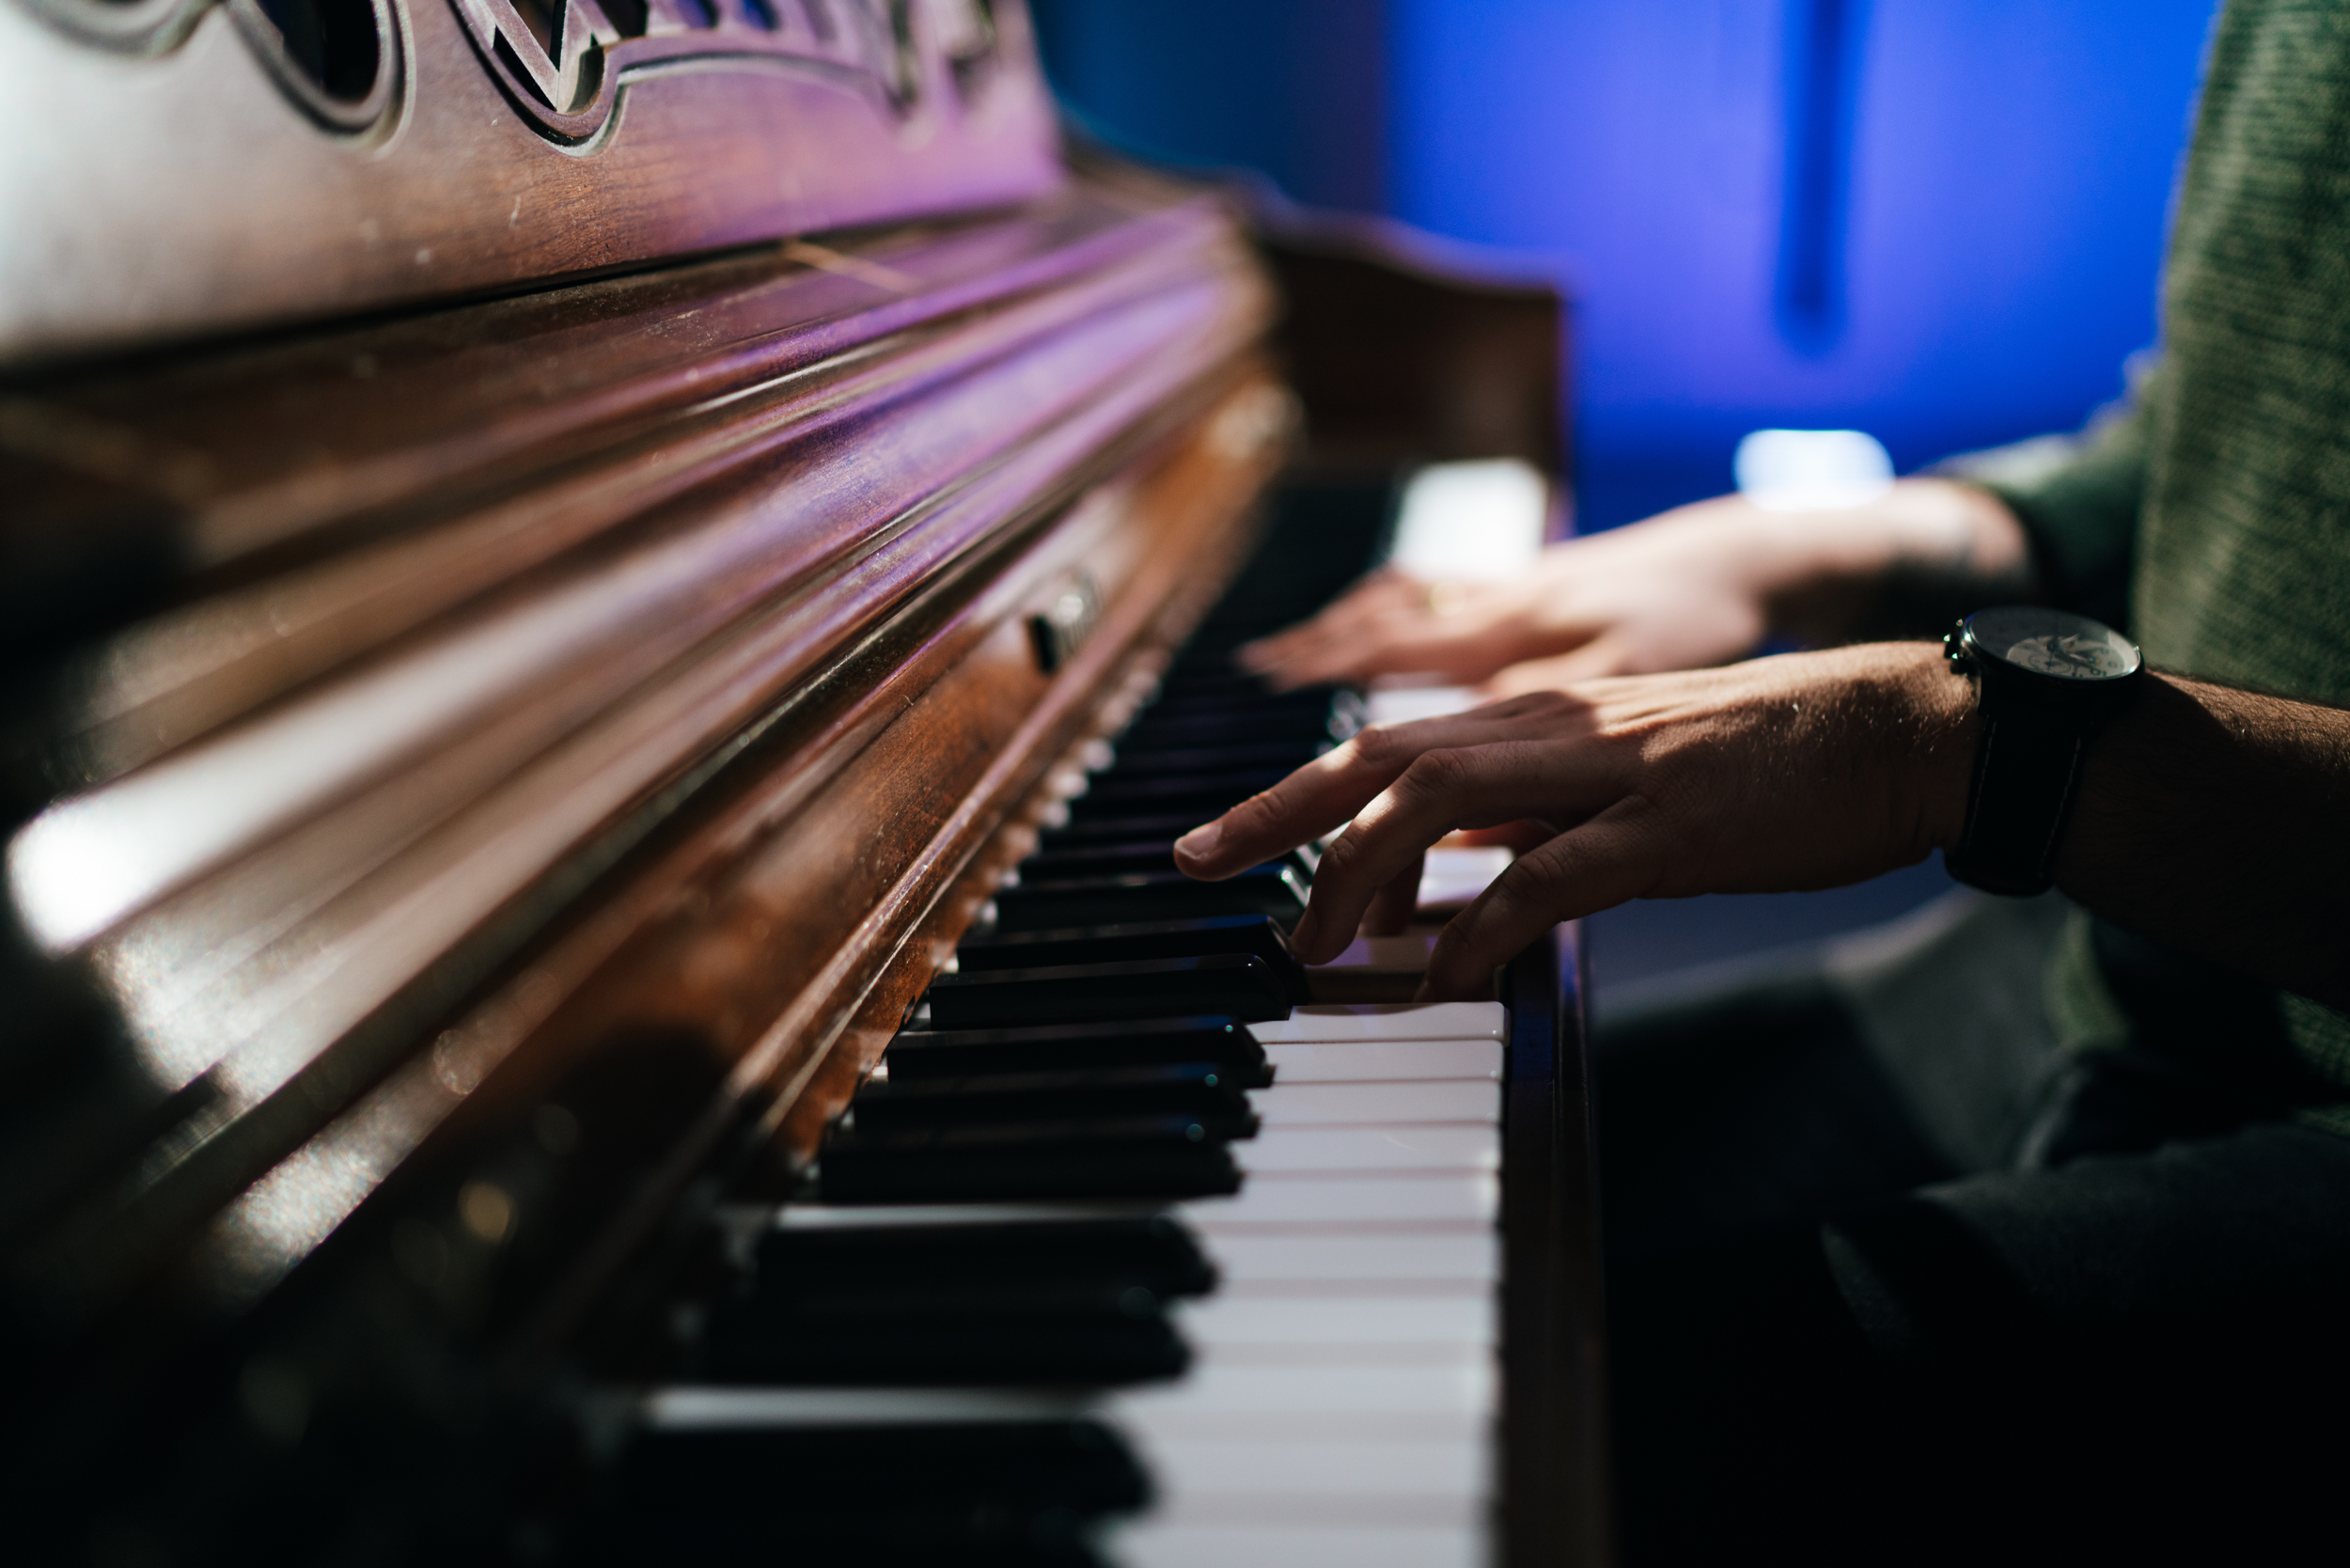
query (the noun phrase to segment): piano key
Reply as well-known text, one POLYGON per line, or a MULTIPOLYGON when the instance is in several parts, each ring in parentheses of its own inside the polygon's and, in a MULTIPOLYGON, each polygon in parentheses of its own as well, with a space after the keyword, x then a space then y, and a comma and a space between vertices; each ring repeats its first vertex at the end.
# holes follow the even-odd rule
POLYGON ((1192 1362, 1189 1347, 1144 1291, 1132 1289, 1127 1305, 1052 1299, 1008 1305, 1002 1312, 980 1315, 952 1309, 945 1301, 929 1313, 760 1314, 748 1309, 721 1314, 709 1325, 698 1374, 711 1380, 764 1385, 1132 1385, 1181 1377, 1192 1362))
POLYGON ((1264 1126, 1256 1138, 1232 1146, 1232 1154, 1245 1173, 1356 1171, 1388 1172, 1410 1169, 1488 1170, 1499 1168, 1499 1139, 1495 1129, 1480 1121, 1446 1124, 1392 1124, 1370 1126, 1281 1125, 1264 1126))
POLYGON ((854 1098, 849 1111, 855 1133, 868 1138, 922 1128, 1033 1123, 1148 1116, 1181 1116, 1201 1123, 1212 1137, 1242 1137, 1256 1129, 1243 1088, 1212 1062, 1065 1069, 1049 1072, 869 1082, 854 1098))
POLYGON ((1210 1498, 1297 1497, 1356 1499, 1391 1495, 1422 1497, 1479 1498, 1490 1489, 1491 1479, 1475 1444, 1392 1440, 1306 1444, 1237 1441, 1214 1442, 1167 1436, 1152 1443, 1141 1453, 1146 1466, 1161 1483, 1160 1515, 1188 1513, 1193 1497, 1202 1498, 1202 1513, 1214 1511, 1210 1498))
POLYGON ((1159 776, 1278 768, 1292 770, 1316 760, 1331 744, 1324 735, 1308 733, 1297 738, 1218 741, 1157 739, 1147 729, 1138 734, 1132 730, 1119 742, 1116 772, 1159 776))
POLYGON ((1218 811, 1281 782, 1292 769, 1258 767, 1158 776, 1114 773, 1098 776, 1087 792, 1072 805, 1073 815, 1107 815, 1142 809, 1166 812, 1198 808, 1218 811))
POLYGON ((1294 1010, 1286 1020, 1251 1025, 1251 1032, 1264 1043, 1388 1040, 1482 1039, 1507 1042, 1508 1011, 1496 1002, 1308 1005, 1294 1010))
POLYGON ((1023 1282, 1037 1278, 1103 1278, 1144 1286, 1162 1296, 1199 1294, 1213 1288, 1214 1273, 1193 1238, 1176 1218, 1153 1212, 1120 1214, 1104 1206, 974 1206, 960 1214, 951 1206, 922 1206, 894 1212, 791 1205, 756 1244, 756 1288, 762 1295, 787 1296, 885 1280, 935 1283, 979 1278, 1023 1282))
POLYGON ((1292 928, 1304 911, 1308 889, 1293 869, 1277 862, 1247 870, 1222 882, 1198 882, 1176 871, 1023 885, 1003 889, 995 899, 997 929, 1007 931, 1039 930, 1232 915, 1265 915, 1292 928))
POLYGON ((1063 825, 1046 828, 1039 834, 1039 855, 1051 855, 1097 844, 1163 841, 1170 845, 1184 833, 1199 824, 1200 818, 1176 813, 1155 811, 1127 815, 1116 815, 1091 820, 1073 820, 1063 825))
POLYGON ((1213 1140, 1197 1120, 1163 1118, 1014 1129, 955 1129, 870 1140, 837 1133, 823 1145, 815 1166, 817 1193, 828 1203, 866 1203, 1119 1197, 1182 1198, 1236 1191, 1242 1177, 1225 1144, 1213 1140))
POLYGON ((1174 1431, 1201 1419, 1225 1419, 1267 1415, 1480 1415, 1494 1407, 1495 1372, 1491 1357, 1479 1353, 1446 1365, 1394 1367, 1228 1367, 1205 1360, 1179 1386, 1121 1390, 1104 1397, 1099 1408, 1104 1418, 1119 1427, 1138 1432, 1174 1431))
POLYGON ((1237 1195, 1190 1201, 1177 1209, 1183 1220, 1211 1237, 1254 1227, 1436 1220, 1493 1224, 1498 1217, 1498 1182, 1491 1175, 1431 1175, 1380 1178, 1266 1178, 1249 1181, 1237 1195))
POLYGON ((1490 1558, 1482 1529, 1475 1524, 1418 1528, 1381 1525, 1369 1527, 1203 1524, 1183 1522, 1162 1524, 1146 1521, 1113 1532, 1109 1548, 1121 1568, 1487 1568, 1490 1558))
POLYGON ((1251 915, 1033 932, 1002 932, 966 936, 956 950, 961 972, 1201 956, 1225 953, 1254 953, 1285 976, 1296 976, 1301 970, 1278 926, 1267 917, 1251 915))
MULTIPOLYGON (((1040 882, 1087 879, 1091 877, 1162 872, 1175 869, 1172 835, 1146 835, 1140 839, 1089 840, 1031 855, 1019 868, 1023 881, 1040 882)), ((1292 850, 1274 858, 1290 866, 1304 878, 1310 878, 1316 859, 1304 850, 1292 850)))
POLYGON ((1265 1051, 1284 1088, 1305 1083, 1485 1077, 1498 1081, 1504 1070, 1504 1047, 1497 1042, 1483 1040, 1449 1040, 1441 1041, 1385 1041, 1274 1044, 1265 1051))
POLYGON ((904 1422, 756 1419, 739 1404, 726 1422, 684 1426, 649 1422, 634 1433, 613 1475, 600 1485, 565 1555, 574 1561, 622 1563, 732 1559, 771 1554, 779 1519, 788 1520, 793 1554, 826 1560, 883 1562, 1085 1560, 1081 1532, 1086 1520, 1139 1507, 1150 1496, 1150 1482, 1123 1438, 1098 1420, 1063 1415, 904 1422))
POLYGON ((1216 1012, 1253 1022, 1285 1017, 1295 1000, 1293 971, 1285 973, 1254 952, 1225 953, 1014 969, 990 969, 937 977, 927 993, 932 1024, 938 1028, 998 1027, 1216 1012))
POLYGON ((1122 1023, 1100 1023, 976 1030, 906 1030, 894 1039, 887 1051, 892 1083, 979 1073, 1044 1071, 1061 1068, 1160 1062, 1214 1062, 1232 1072, 1236 1081, 1250 1087, 1271 1081, 1263 1049, 1235 1019, 1214 1016, 1190 1016, 1122 1023))
POLYGON ((1497 1234, 1485 1226, 1463 1226, 1450 1231, 1398 1230, 1388 1233, 1337 1235, 1220 1235, 1214 1239, 1212 1256, 1228 1288, 1268 1283, 1351 1281, 1460 1281, 1491 1285, 1500 1277, 1497 1234))
POLYGON ((1501 1085, 1496 1081, 1453 1079, 1394 1083, 1313 1083, 1286 1087, 1277 1077, 1276 1089, 1249 1091, 1264 1127, 1317 1124, 1461 1121, 1497 1123, 1501 1109, 1501 1085))
POLYGON ((640 1401, 634 1414, 641 1428, 663 1432, 733 1431, 838 1431, 864 1428, 898 1430, 954 1426, 1039 1426, 1084 1419, 1095 1400, 1083 1390, 965 1388, 954 1388, 853 1389, 724 1387, 686 1383, 654 1388, 640 1401))
POLYGON ((1205 1355, 1217 1356, 1235 1347, 1316 1348, 1342 1351, 1360 1345, 1383 1347, 1410 1344, 1433 1344, 1491 1348, 1497 1342, 1498 1324, 1495 1302, 1481 1296, 1253 1296, 1224 1294, 1174 1304, 1169 1315, 1183 1335, 1205 1355))

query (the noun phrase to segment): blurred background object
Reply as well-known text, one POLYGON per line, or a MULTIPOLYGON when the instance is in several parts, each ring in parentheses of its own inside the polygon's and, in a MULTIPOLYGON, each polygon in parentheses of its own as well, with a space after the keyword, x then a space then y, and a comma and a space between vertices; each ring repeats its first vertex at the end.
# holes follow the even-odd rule
POLYGON ((2151 341, 2169 190, 2190 111, 2212 0, 1201 0, 1181 8, 1042 0, 1035 7, 1047 72, 1074 118, 1113 146, 1158 161, 1259 170, 1299 202, 1381 213, 1449 237, 1532 253, 1570 284, 1577 303, 1577 466, 1581 525, 1603 527, 1731 487, 1736 440, 1758 427, 1856 428, 1877 435, 1904 472, 1950 453, 2073 426, 2122 390, 2122 359, 2151 341))
MULTIPOLYGON (((1515 251, 1561 280, 1574 301, 1574 474, 1577 527, 1605 528, 1730 488, 1740 437, 1769 427, 1868 431, 1905 473, 1951 453, 2072 428, 2122 392, 2123 358, 2152 342, 2170 192, 2194 99, 2213 0, 1199 0, 1182 8, 1035 0, 1043 63, 1073 120, 1112 147, 1163 163, 1255 170, 1300 203, 1385 215, 1455 239, 1515 251)), ((1658 973, 1900 913, 1949 885, 1935 863, 1836 894, 1631 904, 1591 923, 1595 996, 1658 973)))

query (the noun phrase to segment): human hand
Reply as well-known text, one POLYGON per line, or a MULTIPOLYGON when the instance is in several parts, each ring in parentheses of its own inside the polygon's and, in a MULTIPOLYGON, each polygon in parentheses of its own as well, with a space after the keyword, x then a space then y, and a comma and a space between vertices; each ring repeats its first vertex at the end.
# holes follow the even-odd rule
POLYGON ((1942 478, 1910 478, 1865 505, 1809 511, 1767 511, 1734 494, 1683 507, 1632 525, 1551 546, 1520 576, 1502 583, 1422 583, 1392 572, 1377 572, 1311 620, 1242 649, 1239 662, 1280 687, 1364 681, 1379 675, 1429 674, 1500 695, 1606 677, 1710 666, 1749 655, 1773 628, 1825 644, 1867 634, 1891 584, 1922 587, 1962 607, 2032 597, 2029 541, 2013 514, 1987 492, 1942 478))
POLYGON ((1752 510, 1735 496, 1684 508, 1624 528, 1549 546, 1525 573, 1505 582, 1423 581, 1383 568, 1306 623, 1246 646, 1238 655, 1242 665, 1283 688, 1330 682, 1353 682, 1388 674, 1433 674, 1460 684, 1480 682, 1525 660, 1548 659, 1559 682, 1719 664, 1751 651, 1767 630, 1762 590, 1753 578, 1757 553, 1737 541, 1752 510))
POLYGON ((1636 898, 1815 888, 1851 883, 1914 861, 1954 840, 1963 823, 1975 732, 1971 688, 1930 644, 1880 644, 1756 660, 1720 669, 1606 680, 1507 699, 1461 714, 1363 730, 1351 741, 1177 842, 1176 864, 1188 874, 1214 881, 1343 826, 1323 855, 1292 946, 1308 964, 1332 961, 1364 923, 1407 912, 1426 849, 1451 830, 1500 830, 1525 849, 1519 859, 1445 930, 1431 957, 1423 998, 1472 996, 1487 989, 1493 971, 1550 926, 1636 898))

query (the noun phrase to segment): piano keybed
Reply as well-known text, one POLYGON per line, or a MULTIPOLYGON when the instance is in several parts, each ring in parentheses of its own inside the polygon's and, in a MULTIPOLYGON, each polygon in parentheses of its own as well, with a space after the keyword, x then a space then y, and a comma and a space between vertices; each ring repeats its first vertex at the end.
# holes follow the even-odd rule
POLYGON ((1350 733, 1360 709, 1347 693, 1276 698, 1218 666, 1238 627, 1213 615, 1197 651, 1171 673, 1052 822, 833 1127, 790 1200, 730 1213, 737 1276, 697 1305, 675 1380, 638 1396, 613 1497, 590 1532, 645 1552, 725 1534, 730 1511, 748 1509, 742 1543, 779 1506, 800 1519, 839 1505, 829 1537, 845 1558, 1120 1562, 1136 1565, 1487 1562, 1496 1545, 1503 1090, 1511 1021, 1501 1002, 1319 1005, 1284 939, 1311 881, 1311 855, 1277 864, 1277 877, 1206 885, 1166 879, 1171 837, 1261 786, 1255 764, 1304 760, 1350 733), (799 1452, 842 1433, 868 1442, 885 1432, 921 1465, 888 1466, 904 1494, 989 1471, 1007 1449, 1024 1458, 952 1508, 914 1521, 825 1469, 824 1496, 736 1481, 750 1455, 799 1452))

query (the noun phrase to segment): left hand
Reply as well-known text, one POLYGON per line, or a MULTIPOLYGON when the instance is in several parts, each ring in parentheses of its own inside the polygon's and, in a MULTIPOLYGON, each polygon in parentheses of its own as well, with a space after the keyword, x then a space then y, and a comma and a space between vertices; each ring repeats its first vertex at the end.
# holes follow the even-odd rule
POLYGON ((1855 882, 1909 863, 1954 841, 1962 826, 1976 733, 1971 687, 1931 644, 1881 644, 1760 659, 1717 669, 1610 679, 1509 698, 1462 714, 1370 729, 1177 842, 1177 865, 1190 875, 1215 881, 1343 826, 1324 855, 1292 946, 1307 964, 1336 959, 1366 918, 1407 913, 1426 848, 1451 831, 1501 829, 1527 852, 1447 928, 1433 952, 1423 999, 1488 995, 1493 972, 1553 924, 1633 899, 1817 888, 1855 882))

